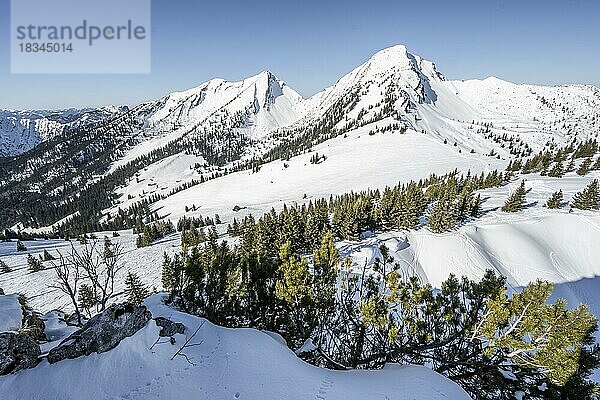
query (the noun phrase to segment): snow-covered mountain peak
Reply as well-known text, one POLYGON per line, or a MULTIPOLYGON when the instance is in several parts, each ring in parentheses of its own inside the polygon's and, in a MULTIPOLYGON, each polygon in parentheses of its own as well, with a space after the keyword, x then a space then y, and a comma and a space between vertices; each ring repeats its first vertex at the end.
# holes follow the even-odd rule
POLYGON ((384 49, 377 52, 365 63, 361 67, 367 68, 381 73, 397 71, 411 71, 414 73, 420 73, 429 78, 440 80, 446 80, 437 70, 434 63, 425 59, 418 55, 410 53, 404 45, 396 45, 384 49))
MULTIPOLYGON (((339 129, 346 129, 350 126, 360 126, 389 117, 399 119, 415 110, 418 104, 432 104, 436 102, 438 96, 432 88, 431 81, 441 82, 446 80, 436 69, 435 64, 409 52, 404 45, 396 45, 377 52, 365 62, 344 76, 334 85, 317 94, 308 100, 310 115, 318 117, 329 114, 345 114, 345 119, 339 119, 335 127, 339 129)), ((336 116, 330 115, 326 119, 336 118, 336 116)))
POLYGON ((194 88, 184 91, 171 93, 160 100, 146 105, 140 112, 147 120, 150 127, 163 131, 181 128, 188 132, 211 132, 218 128, 222 132, 234 130, 243 130, 245 135, 254 138, 264 136, 272 130, 294 122, 300 117, 303 107, 297 106, 304 100, 300 95, 269 71, 263 71, 255 75, 238 81, 229 81, 219 78, 210 80, 194 88))
POLYGON ((379 71, 388 71, 397 68, 407 68, 412 67, 415 61, 415 57, 408 52, 407 48, 403 45, 396 45, 376 52, 364 65, 366 68, 375 69, 379 71))

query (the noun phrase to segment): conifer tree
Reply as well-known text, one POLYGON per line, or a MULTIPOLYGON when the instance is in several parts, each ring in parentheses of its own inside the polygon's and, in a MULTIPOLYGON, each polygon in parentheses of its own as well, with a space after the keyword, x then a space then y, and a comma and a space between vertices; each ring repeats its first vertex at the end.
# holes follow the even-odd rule
POLYGON ((43 253, 43 260, 46 261, 50 261, 55 259, 55 257, 51 255, 48 251, 48 250, 45 249, 43 253))
POLYGON ((600 201, 599 184, 597 179, 594 179, 584 190, 575 194, 572 200, 571 204, 573 208, 585 210, 597 210, 599 201, 600 201))
POLYGON ((564 169, 562 161, 557 161, 553 167, 548 173, 548 176, 553 177, 559 178, 563 176, 565 172, 564 169))
POLYGON ((132 272, 128 272, 125 282, 126 287, 125 289, 125 293, 129 302, 133 304, 138 304, 142 302, 145 298, 149 296, 150 292, 146 286, 141 281, 138 275, 132 272))
POLYGON ((563 194, 562 190, 553 193, 544 206, 550 209, 557 209, 561 207, 563 200, 563 194))
POLYGON ((12 270, 8 265, 7 263, 2 260, 0 260, 0 273, 7 273, 12 272, 12 270))
POLYGON ((470 212, 470 216, 475 218, 479 216, 481 214, 482 210, 482 205, 481 196, 479 193, 475 198, 472 204, 470 212))
POLYGON ((316 312, 327 315, 330 313, 333 306, 336 279, 338 275, 339 253, 335 245, 333 235, 331 231, 327 231, 323 236, 319 248, 313 252, 313 272, 312 276, 315 299, 316 312))
POLYGON ((457 220, 461 222, 465 221, 467 217, 471 215, 471 211, 475 201, 474 195, 471 189, 465 184, 458 197, 457 206, 456 204, 457 214, 457 220))
POLYGON ((79 289, 78 298, 79 306, 86 311, 89 317, 93 316, 92 315, 92 309, 97 306, 99 302, 98 297, 94 292, 93 288, 89 284, 83 283, 79 289))
POLYGON ((276 291, 278 298, 289 303, 292 309, 297 312, 313 295, 310 285, 310 277, 307 260, 303 257, 299 257, 293 254, 291 250, 291 243, 287 242, 281 247, 279 257, 283 261, 279 269, 282 275, 282 279, 276 283, 276 291))
POLYGON ((23 251, 27 251, 27 247, 19 240, 17 240, 16 249, 19 252, 23 251))
POLYGON ((167 255, 168 254, 164 252, 162 276, 161 281, 164 288, 170 292, 170 297, 171 301, 176 297, 180 295, 186 282, 184 270, 184 263, 181 254, 175 254, 172 258, 167 255))
POLYGON ((578 175, 583 176, 587 174, 590 170, 590 168, 592 161, 591 157, 589 157, 585 159, 577 170, 578 171, 576 171, 578 175))
POLYGON ((41 259, 35 257, 31 254, 29 254, 27 258, 27 262, 29 270, 32 273, 42 271, 44 268, 41 259))
POLYGON ((526 199, 525 195, 526 193, 525 186, 525 182, 526 181, 522 180, 519 186, 509 197, 506 201, 502 208, 502 211, 507 212, 517 212, 521 211, 524 207, 526 199))

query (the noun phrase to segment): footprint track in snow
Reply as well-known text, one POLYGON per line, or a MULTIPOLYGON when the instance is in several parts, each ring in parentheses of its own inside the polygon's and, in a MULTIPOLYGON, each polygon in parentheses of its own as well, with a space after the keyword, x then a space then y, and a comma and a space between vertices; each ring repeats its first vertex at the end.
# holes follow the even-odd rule
POLYGON ((318 400, 325 400, 327 399, 327 395, 332 388, 334 384, 333 379, 332 381, 331 377, 327 377, 323 379, 322 380, 320 386, 319 386, 317 394, 315 395, 315 399, 318 400))

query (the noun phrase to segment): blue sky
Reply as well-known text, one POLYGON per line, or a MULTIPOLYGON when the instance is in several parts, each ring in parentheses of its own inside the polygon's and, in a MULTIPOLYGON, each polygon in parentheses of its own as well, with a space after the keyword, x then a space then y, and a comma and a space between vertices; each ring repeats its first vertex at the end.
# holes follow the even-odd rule
POLYGON ((159 97, 167 93, 192 87, 214 77, 237 80, 268 69, 306 97, 334 82, 378 50, 396 44, 405 44, 411 52, 436 62, 439 70, 451 79, 485 78, 492 75, 512 81, 543 84, 584 83, 600 86, 600 0, 544 0, 500 1, 496 0, 362 1, 355 0, 253 1, 152 0, 152 73, 145 75, 12 75, 7 47, 9 40, 9 0, 0 0, 0 108, 52 108, 94 106, 109 104, 134 104, 159 97))

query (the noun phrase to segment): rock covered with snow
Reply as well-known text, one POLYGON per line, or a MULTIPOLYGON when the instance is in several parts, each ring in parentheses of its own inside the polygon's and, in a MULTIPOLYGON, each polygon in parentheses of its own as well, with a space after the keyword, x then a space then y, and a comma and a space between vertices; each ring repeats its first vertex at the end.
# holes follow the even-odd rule
POLYGON ((46 340, 45 329, 45 323, 41 318, 39 313, 37 312, 29 305, 25 296, 19 294, 18 300, 21 307, 22 315, 22 320, 20 333, 28 336, 38 341, 42 341, 46 340))
POLYGON ((159 333, 159 336, 164 337, 170 337, 176 334, 184 334, 185 330, 185 326, 181 323, 172 321, 164 317, 156 317, 155 320, 156 325, 162 328, 159 333))
POLYGON ((41 353, 40 347, 34 339, 26 335, 13 332, 4 332, 0 334, 0 375, 6 375, 21 370, 35 367, 40 361, 39 357, 41 353))
POLYGON ((17 295, 3 295, 3 292, 0 296, 0 332, 11 331, 16 331, 20 329, 22 325, 22 310, 17 295))
POLYGON ((83 327, 72 334, 57 347, 51 350, 48 355, 48 362, 53 363, 67 359, 72 359, 89 355, 93 353, 103 353, 116 347, 124 338, 132 336, 146 325, 152 316, 144 305, 137 306, 125 303, 111 306, 102 313, 90 319, 83 327))

